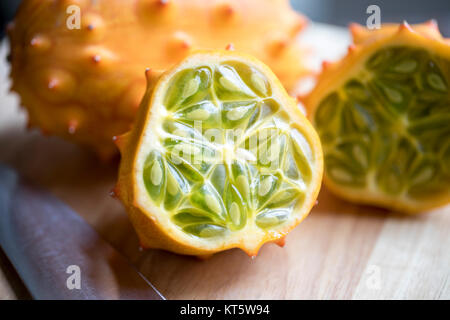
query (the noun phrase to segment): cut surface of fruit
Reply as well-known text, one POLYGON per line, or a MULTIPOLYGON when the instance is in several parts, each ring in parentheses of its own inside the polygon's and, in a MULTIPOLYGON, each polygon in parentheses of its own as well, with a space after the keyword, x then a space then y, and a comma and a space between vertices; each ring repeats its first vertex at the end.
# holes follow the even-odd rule
POLYGON ((122 159, 119 177, 118 192, 128 211, 144 247, 161 248, 184 254, 203 255, 235 247, 241 248, 250 255, 255 255, 262 244, 282 238, 308 214, 317 196, 322 176, 322 156, 319 140, 314 130, 270 70, 260 62, 249 56, 236 53, 215 51, 197 53, 190 56, 179 65, 162 76, 152 93, 148 92, 142 103, 138 122, 122 143, 122 159))
POLYGON ((424 211, 450 202, 450 46, 440 37, 430 38, 435 30, 427 31, 422 24, 417 31, 405 24, 393 31, 391 26, 370 36, 367 32, 364 39, 359 31, 358 45, 351 48, 348 55, 342 61, 329 65, 329 69, 324 71, 316 87, 305 101, 322 142, 325 162, 325 183, 336 193, 352 201, 373 204, 408 212, 424 211))

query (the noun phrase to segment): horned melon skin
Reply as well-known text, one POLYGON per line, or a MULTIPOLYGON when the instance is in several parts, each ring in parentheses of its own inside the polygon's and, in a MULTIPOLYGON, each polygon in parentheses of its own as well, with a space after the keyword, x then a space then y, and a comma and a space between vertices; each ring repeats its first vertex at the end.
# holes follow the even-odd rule
MULTIPOLYGON (((373 205, 410 214, 425 212, 450 203, 450 177, 448 169, 450 162, 445 148, 449 143, 449 122, 443 130, 444 134, 441 141, 441 150, 437 152, 424 151, 422 160, 430 155, 438 159, 440 172, 432 177, 438 177, 440 184, 435 194, 430 193, 425 198, 417 199, 410 196, 405 197, 405 193, 397 194, 390 194, 386 191, 382 192, 373 180, 364 187, 351 187, 330 177, 327 167, 329 163, 326 158, 330 151, 335 153, 335 149, 327 150, 327 137, 322 135, 317 120, 317 112, 321 103, 334 92, 342 92, 344 86, 351 79, 366 83, 376 75, 367 69, 368 60, 381 50, 393 50, 401 53, 402 49, 422 51, 434 59, 440 59, 446 63, 439 65, 444 77, 444 85, 448 96, 449 93, 450 75, 448 66, 450 65, 450 42, 440 34, 434 20, 422 24, 410 26, 405 22, 400 25, 387 25, 378 30, 368 30, 361 26, 352 23, 350 27, 354 42, 349 48, 347 56, 336 62, 324 62, 322 71, 318 78, 316 86, 308 95, 299 98, 304 104, 308 112, 308 117, 313 123, 321 137, 324 153, 325 168, 324 173, 324 184, 334 193, 342 198, 355 203, 373 205)), ((446 96, 443 111, 443 120, 450 112, 450 97, 446 96)), ((385 139, 388 143, 392 143, 392 136, 385 139)), ((338 135, 334 138, 341 139, 345 136, 338 135)), ((332 126, 331 119, 325 126, 332 126)), ((376 145, 369 145, 370 149, 375 149, 376 145)), ((333 112, 339 109, 336 104, 333 112)), ((383 130, 379 130, 380 135, 384 134, 383 130)), ((430 146, 424 145, 425 151, 430 146)), ((400 120, 396 126, 401 127, 400 120)), ((374 170, 382 170, 375 166, 374 170)), ((411 96, 417 94, 412 91, 411 96)), ((328 122, 325 117, 324 123, 328 122)))
MULTIPOLYGON (((363 26, 359 24, 355 23, 350 23, 349 28, 353 42, 356 45, 363 43, 366 41, 373 41, 378 38, 382 38, 396 33, 399 29, 399 24, 389 23, 383 24, 382 28, 370 30, 363 26)), ((425 37, 432 39, 446 41, 443 37, 440 32, 436 20, 430 20, 424 23, 416 24, 411 26, 414 32, 418 33, 425 37)))
MULTIPOLYGON (((127 211, 140 240, 141 246, 146 249, 155 248, 169 251, 180 254, 202 257, 209 257, 215 253, 234 248, 240 248, 250 256, 256 256, 261 246, 268 242, 274 242, 280 246, 284 245, 285 236, 307 216, 314 205, 320 189, 323 170, 323 164, 322 153, 319 139, 312 126, 297 106, 296 101, 287 95, 281 84, 268 67, 251 56, 241 53, 213 50, 215 51, 199 51, 189 56, 173 68, 162 74, 154 86, 150 69, 146 73, 149 85, 138 112, 136 121, 131 131, 115 138, 115 142, 121 153, 121 159, 117 184, 113 193, 120 199, 127 211), (268 78, 270 83, 280 95, 281 103, 296 124, 303 128, 312 149, 314 161, 311 165, 313 173, 309 187, 303 200, 301 208, 295 212, 295 220, 279 229, 267 232, 263 237, 257 237, 249 233, 246 239, 237 238, 232 241, 221 240, 217 243, 201 242, 197 238, 185 234, 174 224, 167 224, 168 219, 160 209, 149 201, 146 189, 140 180, 143 165, 142 150, 147 149, 148 137, 150 128, 157 125, 160 114, 157 110, 160 105, 155 101, 161 101, 159 97, 166 94, 170 82, 183 68, 210 63, 214 61, 226 62, 231 60, 246 63, 262 72, 268 78)), ((158 140, 157 136, 150 134, 151 140, 158 140)))
POLYGON ((287 0, 186 0, 57 0, 53 1, 23 0, 13 23, 9 27, 12 90, 18 93, 29 115, 29 127, 40 127, 44 133, 60 136, 93 149, 103 158, 108 159, 117 152, 110 139, 130 129, 146 87, 143 73, 146 68, 151 68, 156 76, 196 49, 222 49, 231 42, 239 50, 255 55, 272 67, 287 88, 291 88, 306 70, 301 61, 302 51, 294 40, 306 23, 306 19, 292 10, 287 0), (81 7, 81 29, 68 30, 66 20, 70 15, 65 11, 70 4, 81 7))

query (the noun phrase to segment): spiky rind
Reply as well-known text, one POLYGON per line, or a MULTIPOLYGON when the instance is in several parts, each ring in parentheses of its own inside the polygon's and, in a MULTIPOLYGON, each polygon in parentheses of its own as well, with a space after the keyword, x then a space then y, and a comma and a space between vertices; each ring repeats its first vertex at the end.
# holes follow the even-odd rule
POLYGON ((394 34, 400 29, 406 28, 418 33, 426 37, 434 39, 438 39, 442 40, 443 38, 440 32, 436 20, 429 20, 427 22, 410 26, 406 21, 399 26, 398 24, 383 24, 383 28, 370 30, 359 24, 355 23, 351 23, 349 26, 350 31, 354 43, 359 44, 364 42, 369 39, 372 41, 380 37, 384 37, 390 34, 394 34))

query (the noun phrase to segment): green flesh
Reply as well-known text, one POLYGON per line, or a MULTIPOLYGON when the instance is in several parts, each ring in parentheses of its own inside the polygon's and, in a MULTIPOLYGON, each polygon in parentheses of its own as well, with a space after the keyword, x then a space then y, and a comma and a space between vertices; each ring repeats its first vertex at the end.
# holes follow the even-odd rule
POLYGON ((372 55, 366 63, 366 68, 360 74, 349 80, 339 89, 327 95, 321 102, 315 114, 314 123, 322 140, 325 162, 325 173, 334 183, 370 194, 374 192, 393 197, 403 197, 415 200, 423 200, 448 195, 450 184, 450 93, 449 89, 450 73, 450 61, 435 56, 422 49, 403 46, 385 48, 372 55))
POLYGON ((311 162, 313 158, 311 148, 298 127, 294 124, 273 95, 269 83, 264 75, 254 68, 235 61, 229 61, 211 68, 206 66, 181 71, 172 78, 164 103, 167 114, 162 122, 162 133, 158 138, 162 147, 151 150, 144 165, 143 176, 147 191, 153 202, 167 213, 178 227, 189 235, 204 238, 222 237, 241 230, 250 224, 266 232, 282 226, 292 217, 296 208, 301 205, 312 176, 311 162))

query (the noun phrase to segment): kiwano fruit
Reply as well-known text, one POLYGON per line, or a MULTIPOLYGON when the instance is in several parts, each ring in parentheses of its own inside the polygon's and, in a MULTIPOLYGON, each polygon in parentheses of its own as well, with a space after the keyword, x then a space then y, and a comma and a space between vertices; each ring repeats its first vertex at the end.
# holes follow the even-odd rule
POLYGON ((285 235, 305 218, 316 200, 321 183, 323 166, 320 142, 315 130, 298 108, 295 100, 290 97, 270 69, 253 57, 228 51, 203 51, 191 55, 172 69, 164 73, 152 89, 151 71, 147 72, 149 84, 132 131, 115 139, 122 155, 119 173, 119 180, 114 192, 124 204, 144 248, 160 248, 183 254, 205 256, 230 248, 240 248, 253 257, 264 242, 272 241, 282 245, 285 235))
POLYGON ((327 187, 343 198, 359 203, 365 203, 411 213, 423 211, 450 203, 450 43, 441 36, 435 23, 429 22, 411 27, 405 23, 399 26, 387 25, 376 31, 370 31, 358 25, 351 26, 355 44, 350 47, 347 56, 337 63, 326 63, 315 88, 304 101, 321 139, 324 155, 325 170, 324 179, 327 187))
POLYGON ((144 69, 151 68, 156 76, 196 49, 223 49, 228 43, 233 43, 236 49, 256 55, 273 69, 286 87, 290 89, 305 70, 301 62, 302 53, 294 39, 307 21, 291 9, 287 0, 99 0, 24 0, 13 23, 8 27, 11 46, 11 77, 13 81, 12 89, 18 93, 29 114, 29 126, 39 126, 45 133, 57 135, 92 148, 102 157, 107 159, 117 151, 111 140, 113 136, 129 130, 145 90, 144 69), (76 13, 70 5, 76 5, 80 10, 80 29, 68 29, 67 24, 76 24, 76 13))

